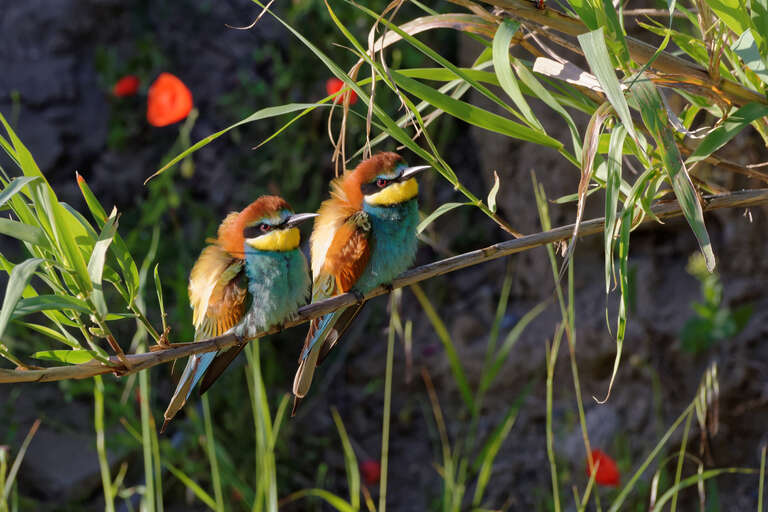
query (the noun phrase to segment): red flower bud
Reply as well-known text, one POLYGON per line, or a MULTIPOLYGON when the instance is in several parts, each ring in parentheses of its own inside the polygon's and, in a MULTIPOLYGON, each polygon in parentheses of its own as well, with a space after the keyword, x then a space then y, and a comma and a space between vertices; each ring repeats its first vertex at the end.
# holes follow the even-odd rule
POLYGON ((147 119, 150 124, 157 127, 167 126, 186 118, 193 106, 192 94, 185 84, 177 77, 169 73, 161 73, 149 88, 147 104, 147 119))
MULTIPOLYGON (((601 450, 595 448, 591 453, 593 463, 596 468, 595 478, 595 482, 601 485, 617 487, 620 485, 620 475, 616 464, 614 460, 601 450)), ((587 476, 591 476, 591 470, 589 466, 589 460, 587 460, 587 465, 586 472, 587 476)))
POLYGON ((362 462, 360 466, 361 473, 363 477, 364 482, 368 485, 373 485, 379 482, 381 474, 381 467, 378 461, 369 459, 362 462))
POLYGON ((118 80, 114 85, 112 89, 112 94, 117 97, 123 97, 135 95, 137 93, 139 86, 139 79, 134 75, 126 75, 118 80))
MULTIPOLYGON (((345 86, 345 82, 340 79, 334 77, 327 80, 326 83, 326 91, 329 96, 337 93, 342 90, 345 86)), ((352 105, 356 103, 358 99, 357 94, 351 90, 344 94, 349 94, 349 104, 352 105)), ((334 103, 344 100, 344 95, 340 95, 334 99, 334 103)))

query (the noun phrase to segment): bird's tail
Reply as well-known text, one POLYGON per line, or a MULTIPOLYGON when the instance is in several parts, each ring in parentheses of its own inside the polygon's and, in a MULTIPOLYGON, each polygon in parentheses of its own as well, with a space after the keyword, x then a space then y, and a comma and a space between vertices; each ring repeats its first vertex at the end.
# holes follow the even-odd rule
POLYGON ((178 412, 184 406, 192 391, 215 358, 216 352, 209 352, 202 354, 196 354, 190 357, 178 383, 176 389, 164 414, 164 422, 160 432, 162 434, 169 423, 178 412))
POLYGON ((299 366, 293 382, 294 406, 292 413, 294 415, 299 402, 306 395, 309 390, 318 361, 318 357, 322 352, 326 354, 330 347, 325 346, 334 344, 338 336, 334 327, 343 310, 339 310, 321 317, 317 323, 312 323, 299 360, 299 366))

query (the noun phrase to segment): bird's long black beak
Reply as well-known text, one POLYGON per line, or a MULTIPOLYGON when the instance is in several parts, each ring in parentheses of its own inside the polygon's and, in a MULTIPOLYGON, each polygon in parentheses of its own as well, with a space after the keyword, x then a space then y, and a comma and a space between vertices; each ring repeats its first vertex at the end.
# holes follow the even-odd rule
POLYGON ((298 214, 294 214, 289 217, 286 222, 286 227, 293 227, 305 221, 313 218, 317 216, 317 213, 302 213, 298 214))
POLYGON ((398 179, 398 181, 405 181, 411 178, 420 172, 427 169, 432 167, 428 165, 422 165, 420 166, 415 166, 406 168, 403 172, 398 179))

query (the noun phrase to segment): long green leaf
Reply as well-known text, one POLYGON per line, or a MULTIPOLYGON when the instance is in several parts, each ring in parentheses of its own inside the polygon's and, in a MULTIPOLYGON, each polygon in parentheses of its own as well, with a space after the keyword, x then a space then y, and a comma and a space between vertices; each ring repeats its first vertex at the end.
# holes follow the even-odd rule
POLYGON ((472 394, 462 365, 455 348, 454 344, 444 323, 434 308, 424 292, 418 284, 413 284, 410 288, 413 293, 416 297, 425 313, 429 319, 436 333, 443 344, 453 374, 462 397, 466 406, 470 411, 474 411, 474 399, 472 394))
POLYGON ((744 129, 749 124, 763 117, 768 116, 768 105, 756 103, 750 103, 740 108, 735 112, 729 115, 725 122, 707 134, 691 155, 686 160, 686 165, 690 165, 694 163, 705 159, 714 152, 718 150, 744 129))
POLYGON ((606 193, 604 238, 606 294, 609 293, 613 263, 613 257, 614 237, 616 225, 622 166, 622 154, 627 132, 623 126, 616 126, 612 132, 609 145, 609 153, 605 163, 606 171, 606 193))
POLYGON ((22 296, 22 293, 26 287, 34 273, 43 260, 38 258, 30 258, 15 266, 11 272, 4 297, 2 308, 0 311, 0 339, 2 339, 8 324, 22 296))
POLYGON ((661 98, 654 84, 649 80, 640 80, 635 89, 635 97, 640 108, 643 121, 655 140, 660 151, 665 170, 684 215, 692 229, 700 246, 709 270, 713 271, 715 267, 715 258, 711 243, 704 223, 703 212, 698 196, 688 173, 676 142, 675 135, 667 120, 661 98))
POLYGON ((177 478, 201 501, 206 505, 213 510, 217 510, 217 505, 213 498, 207 493, 195 482, 182 471, 163 459, 163 465, 177 478))
POLYGON ((74 337, 70 335, 68 336, 61 333, 49 327, 41 325, 18 321, 17 322, 18 324, 56 340, 72 348, 79 349, 80 345, 74 337))
POLYGON ((710 7, 727 26, 737 34, 741 34, 750 26, 749 17, 746 9, 742 0, 705 0, 710 7))
POLYGON ((744 468, 722 468, 718 469, 707 470, 684 479, 666 491, 659 499, 652 510, 652 512, 658 512, 662 510, 664 506, 678 491, 722 474, 750 474, 754 473, 754 469, 744 468))
POLYGON ((356 456, 343 422, 336 408, 334 406, 331 410, 332 416, 341 440, 345 459, 345 466, 349 488, 351 506, 358 511, 360 504, 360 472, 356 456))
POLYGON ((622 90, 609 56, 602 27, 600 29, 578 36, 578 41, 584 52, 585 57, 592 71, 597 78, 608 100, 613 107, 621 121, 633 139, 637 139, 628 104, 622 90))
POLYGON ((25 224, 21 222, 5 218, 0 218, 0 234, 6 235, 31 244, 45 248, 49 248, 47 239, 43 230, 36 226, 25 224))
POLYGON ((459 119, 478 127, 514 138, 561 150, 563 144, 555 139, 528 127, 463 101, 455 99, 432 88, 395 71, 391 71, 391 75, 397 84, 408 92, 459 119))
POLYGON ((17 177, 11 180, 5 188, 0 193, 0 207, 4 206, 6 202, 26 186, 27 184, 38 181, 41 178, 32 176, 23 176, 21 177, 17 177))
MULTIPOLYGON (((40 295, 35 297, 25 298, 18 301, 12 315, 13 320, 29 314, 49 310, 57 310, 70 309, 85 313, 90 313, 91 311, 85 302, 74 297, 58 295, 40 295)), ((3 314, 5 311, 5 307, 3 307, 3 314)))
POLYGON ((533 112, 525 99, 513 74, 510 61, 509 48, 514 35, 520 27, 520 23, 512 20, 506 19, 499 26, 493 40, 493 62, 495 71, 502 88, 505 92, 512 100, 528 122, 531 127, 538 128, 541 132, 545 131, 543 127, 533 112))
POLYGON ((91 298, 100 316, 103 317, 107 314, 107 307, 104 298, 102 286, 102 277, 108 248, 111 243, 117 228, 117 212, 114 208, 103 228, 93 249, 88 265, 88 272, 92 286, 91 298))
POLYGON ((244 119, 233 124, 200 140, 178 155, 158 170, 147 179, 148 181, 169 169, 195 151, 201 148, 235 128, 245 124, 282 115, 300 110, 313 109, 319 107, 328 107, 332 105, 317 103, 292 103, 274 107, 268 107, 257 111, 244 119))
POLYGON ((46 360, 62 362, 70 364, 79 364, 87 362, 95 358, 89 350, 81 349, 68 350, 64 349, 62 350, 51 350, 35 352, 32 357, 43 360, 46 360))
POLYGON ((452 210, 461 206, 467 206, 472 204, 470 203, 460 203, 453 202, 442 204, 431 213, 423 220, 419 224, 416 230, 417 234, 421 233, 433 222, 439 217, 448 212, 452 210))
MULTIPOLYGON (((115 256, 121 271, 123 280, 129 293, 129 298, 134 299, 139 287, 139 275, 136 263, 129 251, 126 244, 119 233, 115 233, 112 244, 110 246, 110 252, 115 256)), ((107 219, 107 214, 83 177, 78 174, 77 179, 78 185, 89 209, 99 228, 103 228, 104 224, 107 219)))
POLYGON ((472 502, 474 507, 479 506, 484 492, 492 473, 494 461, 504 441, 505 441, 514 425, 518 412, 531 388, 531 383, 528 383, 513 404, 509 408, 504 418, 499 424, 484 445, 479 456, 475 462, 475 466, 479 466, 479 471, 475 491, 472 502))

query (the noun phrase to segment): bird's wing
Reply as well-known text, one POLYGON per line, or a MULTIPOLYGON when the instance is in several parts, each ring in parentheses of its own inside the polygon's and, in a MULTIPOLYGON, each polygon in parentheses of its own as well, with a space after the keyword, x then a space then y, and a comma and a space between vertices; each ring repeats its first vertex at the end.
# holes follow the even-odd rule
MULTIPOLYGON (((347 218, 345 222, 338 227, 327 250, 322 267, 316 275, 313 284, 313 302, 350 291, 367 266, 370 256, 370 223, 366 213, 360 211, 347 218)), ((354 316, 354 312, 349 314, 348 309, 359 309, 355 307, 332 312, 312 321, 299 360, 299 366, 294 380, 293 391, 297 398, 303 398, 310 387, 315 367, 322 352, 323 358, 336 342, 354 316), (335 328, 338 323, 341 331, 335 328)))
MULTIPOLYGON (((244 276, 243 261, 232 257, 218 245, 212 245, 205 248, 193 267, 190 276, 189 291, 190 303, 193 310, 193 324, 195 328, 195 341, 220 335, 232 328, 242 319, 246 311, 248 294, 244 276)), ((221 354, 209 353, 190 356, 186 366, 164 415, 166 425, 185 404, 192 390, 200 379, 218 358, 234 349, 221 354)), ((218 373, 209 380, 208 387, 224 369, 218 369, 218 362, 214 367, 218 373)))
POLYGON ((243 260, 234 258, 218 245, 210 245, 204 249, 191 271, 188 290, 191 305, 193 309, 193 321, 196 339, 204 339, 222 334, 238 323, 244 315, 246 310, 247 287, 244 281, 243 260))

